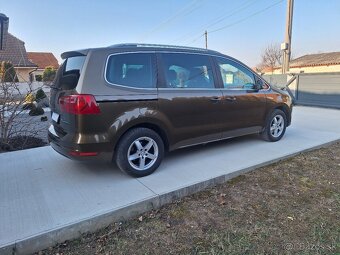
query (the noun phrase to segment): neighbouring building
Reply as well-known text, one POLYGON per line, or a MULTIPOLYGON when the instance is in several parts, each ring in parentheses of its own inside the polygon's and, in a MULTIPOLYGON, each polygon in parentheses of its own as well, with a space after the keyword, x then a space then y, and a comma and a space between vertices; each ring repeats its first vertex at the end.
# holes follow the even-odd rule
MULTIPOLYGON (((340 72, 340 52, 330 52, 328 53, 308 54, 292 60, 290 62, 290 66, 289 73, 327 73, 340 72)), ((281 67, 276 67, 274 68, 265 68, 261 73, 268 74, 281 74, 282 72, 281 67)))
POLYGON ((52 53, 46 52, 27 52, 25 46, 25 42, 24 42, 8 32, 9 22, 9 18, 5 15, 0 13, 0 62, 7 61, 12 63, 16 72, 19 82, 29 82, 36 81, 36 77, 42 74, 45 67, 50 66, 54 67, 56 70, 59 66, 58 61, 52 53))
POLYGON ((34 81, 39 81, 42 76, 44 71, 46 67, 52 67, 57 70, 59 66, 58 61, 54 55, 52 54, 54 53, 46 52, 27 52, 29 61, 37 65, 37 69, 31 74, 31 80, 34 81))
POLYGON ((9 22, 9 18, 5 15, 0 13, 0 30, 1 34, 0 39, 0 62, 4 61, 8 61, 12 63, 16 71, 19 82, 28 82, 30 75, 38 66, 28 60, 27 52, 26 51, 24 42, 8 32, 9 22))

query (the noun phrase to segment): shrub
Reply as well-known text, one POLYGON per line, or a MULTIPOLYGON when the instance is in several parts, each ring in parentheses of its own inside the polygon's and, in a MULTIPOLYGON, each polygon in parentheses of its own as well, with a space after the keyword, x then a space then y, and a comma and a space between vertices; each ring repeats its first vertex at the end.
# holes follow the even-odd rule
POLYGON ((49 66, 50 67, 46 67, 43 73, 43 74, 42 78, 44 82, 49 82, 53 81, 54 78, 56 74, 56 70, 53 67, 49 66))
POLYGON ((35 75, 35 79, 36 81, 41 82, 42 80, 42 75, 35 75))
POLYGON ((31 110, 35 105, 32 103, 26 103, 28 104, 23 104, 22 109, 25 110, 31 110))
POLYGON ((16 72, 11 62, 3 61, 2 60, 0 67, 0 80, 3 82, 18 82, 18 78, 17 77, 16 72))
POLYGON ((33 108, 34 106, 35 97, 34 97, 33 93, 28 93, 25 97, 23 102, 22 105, 22 109, 25 110, 29 110, 33 108))
POLYGON ((35 100, 38 102, 43 99, 47 97, 44 91, 40 88, 36 93, 35 100))
POLYGON ((29 113, 30 116, 37 116, 42 115, 44 114, 44 110, 40 107, 38 107, 34 106, 34 108, 33 106, 29 113))
POLYGON ((35 97, 32 93, 28 93, 25 97, 24 102, 24 104, 29 103, 33 103, 35 101, 35 97))

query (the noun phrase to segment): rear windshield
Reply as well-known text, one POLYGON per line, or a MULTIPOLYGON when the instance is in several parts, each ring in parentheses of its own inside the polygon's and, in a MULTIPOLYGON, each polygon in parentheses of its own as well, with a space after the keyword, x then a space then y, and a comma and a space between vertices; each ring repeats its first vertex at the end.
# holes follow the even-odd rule
POLYGON ((77 85, 83 66, 86 56, 74 56, 76 57, 71 57, 66 59, 59 70, 57 75, 56 86, 63 89, 68 90, 75 89, 77 85))

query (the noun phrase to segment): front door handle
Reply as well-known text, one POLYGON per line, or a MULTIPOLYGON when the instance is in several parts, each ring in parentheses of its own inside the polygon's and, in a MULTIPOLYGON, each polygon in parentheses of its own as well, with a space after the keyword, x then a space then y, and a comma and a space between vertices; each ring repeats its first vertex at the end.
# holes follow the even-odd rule
POLYGON ((236 97, 230 96, 224 98, 226 99, 224 100, 232 102, 236 101, 236 97))

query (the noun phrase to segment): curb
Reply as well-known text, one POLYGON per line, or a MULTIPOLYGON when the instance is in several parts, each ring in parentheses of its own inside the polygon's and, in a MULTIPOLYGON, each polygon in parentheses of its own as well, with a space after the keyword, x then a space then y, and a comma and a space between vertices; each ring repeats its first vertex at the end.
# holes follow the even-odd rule
POLYGON ((130 204, 130 205, 105 212, 100 213, 73 223, 65 225, 55 229, 52 229, 24 239, 5 244, 4 246, 0 247, 0 254, 4 255, 21 254, 30 254, 68 240, 72 240, 82 235, 83 233, 92 232, 105 227, 114 222, 123 221, 137 216, 148 211, 159 208, 176 200, 214 186, 224 183, 229 180, 242 174, 252 171, 256 169, 297 155, 306 152, 314 150, 334 144, 340 141, 340 139, 335 140, 300 151, 288 154, 278 158, 232 172, 228 174, 213 177, 209 179, 165 193, 156 195, 140 201, 130 204))

